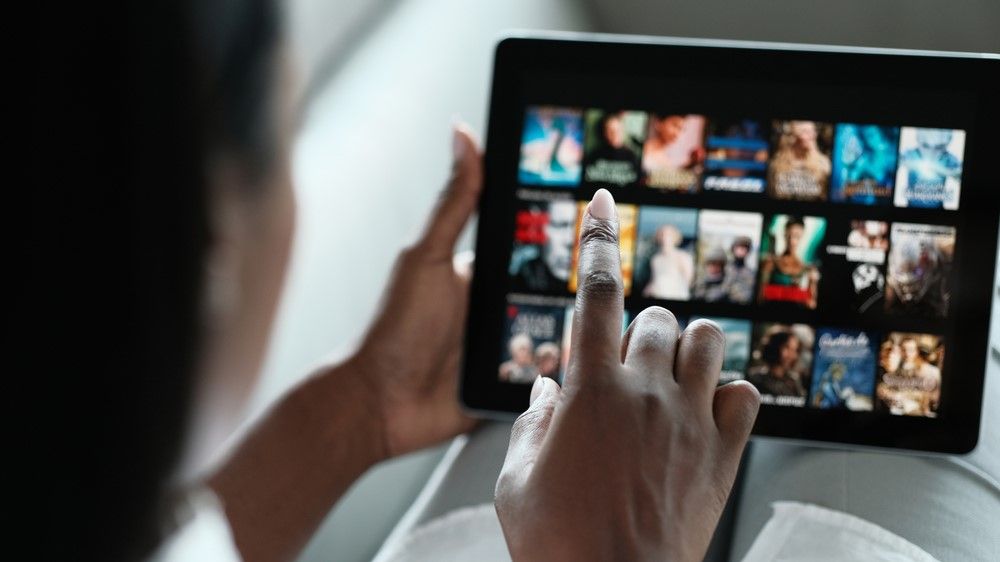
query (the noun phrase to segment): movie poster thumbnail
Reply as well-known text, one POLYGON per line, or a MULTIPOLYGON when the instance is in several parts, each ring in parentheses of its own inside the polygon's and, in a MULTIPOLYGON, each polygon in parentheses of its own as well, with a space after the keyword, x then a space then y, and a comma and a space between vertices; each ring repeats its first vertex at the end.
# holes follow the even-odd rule
POLYGON ((965 143, 965 131, 961 130, 903 127, 900 135, 898 168, 894 201, 897 207, 908 207, 957 210, 959 206, 965 143))
POLYGON ((669 191, 694 193, 698 190, 705 159, 704 138, 706 122, 705 117, 700 115, 650 114, 648 132, 642 153, 642 168, 644 176, 644 185, 669 191))
POLYGON ((527 304, 516 302, 509 302, 506 309, 505 327, 503 345, 501 352, 502 361, 498 370, 498 377, 501 382, 524 384, 531 384, 539 374, 559 381, 561 377, 561 367, 563 332, 565 317, 565 305, 527 304))
POLYGON ((809 405, 814 408, 823 409, 844 409, 854 411, 871 411, 873 407, 873 395, 879 343, 877 335, 870 332, 855 330, 827 328, 818 328, 816 335, 816 344, 809 405))
POLYGON ((508 272, 511 278, 511 290, 517 292, 542 292, 567 291, 573 259, 573 252, 576 234, 577 202, 569 199, 520 203, 515 213, 514 243, 508 272))
POLYGON ((708 126, 708 133, 705 144, 706 154, 703 187, 705 191, 723 191, 749 193, 763 193, 765 188, 769 153, 769 128, 765 122, 751 119, 713 119, 708 126))
POLYGON ((768 170, 767 192, 770 197, 782 200, 815 201, 825 201, 827 198, 832 165, 830 155, 834 127, 830 124, 811 121, 794 120, 796 121, 773 121, 772 132, 772 150, 768 170))
POLYGON ((732 304, 750 304, 754 298, 755 283, 759 266, 760 236, 763 219, 761 214, 732 211, 704 210, 699 213, 697 252, 697 264, 692 294, 694 300, 732 304))
POLYGON ((802 407, 806 405, 813 359, 812 352, 815 334, 812 328, 804 324, 793 324, 764 323, 756 325, 753 331, 753 351, 746 379, 757 388, 761 395, 761 403, 767 405, 802 407))
MULTIPOLYGON (((572 331, 575 305, 571 304, 565 307, 565 314, 564 329, 562 343, 562 351, 561 366, 563 377, 557 381, 562 385, 564 381, 566 372, 568 372, 572 340, 572 331)), ((633 317, 627 309, 623 311, 621 332, 623 336, 633 317)))
POLYGON ((886 126, 853 124, 837 124, 833 149, 833 166, 831 179, 830 200, 835 202, 871 205, 888 205, 892 201, 896 172, 898 150, 899 128, 886 126))
POLYGON ((518 179, 520 183, 527 185, 576 187, 579 183, 581 176, 583 149, 583 132, 582 113, 580 109, 539 106, 527 107, 521 144, 518 179))
POLYGON ((647 126, 647 117, 644 112, 632 111, 606 111, 598 109, 591 109, 585 112, 584 181, 588 184, 621 186, 638 183, 640 162, 647 126))
POLYGON ((639 209, 635 274, 633 283, 635 294, 648 298, 686 301, 691 298, 691 290, 695 273, 695 242, 698 212, 694 209, 650 206, 643 206, 639 209))
POLYGON ((820 279, 820 253, 826 230, 826 219, 818 217, 789 215, 773 215, 766 225, 761 251, 762 256, 759 297, 760 303, 790 303, 806 309, 816 309, 818 302, 818 290, 820 279))
POLYGON ((889 223, 884 221, 864 220, 851 220, 848 225, 838 225, 840 229, 831 228, 834 232, 829 232, 827 237, 830 242, 826 248, 827 260, 824 266, 825 286, 838 295, 850 295, 850 304, 853 311, 864 314, 869 311, 882 311, 885 291, 885 268, 889 239, 889 223))
POLYGON ((751 338, 751 324, 750 320, 716 317, 692 317, 692 321, 701 318, 715 322, 721 329, 725 337, 725 353, 721 370, 719 384, 724 384, 736 380, 743 380, 750 360, 751 338))
POLYGON ((939 335, 893 332, 886 337, 879 350, 878 377, 876 389, 876 410, 898 415, 936 417, 940 398, 944 352, 943 340, 939 335))
POLYGON ((888 259, 885 304, 885 309, 888 314, 927 318, 942 318, 947 315, 951 296, 949 281, 957 229, 949 226, 902 223, 893 223, 891 227, 890 248, 888 259))
MULTIPOLYGON (((619 241, 623 290, 625 296, 630 295, 633 275, 633 262, 635 247, 637 209, 636 205, 621 204, 615 204, 619 223, 619 241)), ((578 202, 577 207, 577 217, 574 238, 573 258, 571 266, 568 287, 571 292, 576 292, 578 284, 577 276, 579 260, 579 232, 589 202, 578 202)))

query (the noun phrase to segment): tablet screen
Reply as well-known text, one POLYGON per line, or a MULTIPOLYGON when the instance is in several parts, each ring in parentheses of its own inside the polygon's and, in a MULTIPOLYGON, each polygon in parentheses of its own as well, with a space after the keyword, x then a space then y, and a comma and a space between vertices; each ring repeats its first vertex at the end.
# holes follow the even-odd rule
POLYGON ((566 370, 576 277, 579 227, 587 202, 574 196, 582 185, 611 188, 617 200, 627 321, 642 308, 655 304, 678 311, 681 324, 700 315, 716 321, 728 336, 723 381, 746 379, 759 389, 764 404, 783 407, 880 411, 892 415, 935 416, 939 406, 952 290, 949 282, 958 232, 950 212, 960 208, 965 130, 878 124, 781 119, 725 118, 713 115, 586 107, 526 106, 520 147, 514 233, 508 270, 510 289, 497 375, 502 382, 530 384, 538 374, 560 379, 566 370), (751 195, 771 210, 747 211, 745 197, 725 199, 727 194, 751 195), (935 211, 916 222, 906 212, 910 207, 935 211), (702 200, 704 192, 720 195, 709 203, 702 200), (841 206, 832 214, 822 207, 841 206))
MULTIPOLYGON (((996 203, 986 215, 993 223, 972 226, 970 218, 984 212, 980 185, 970 179, 967 162, 975 141, 976 95, 960 89, 923 88, 833 79, 753 83, 735 75, 729 82, 710 72, 619 74, 599 65, 590 72, 524 71, 508 104, 511 134, 504 137, 504 170, 491 170, 505 180, 488 185, 490 190, 503 190, 504 212, 494 241, 499 278, 492 280, 495 325, 481 333, 492 333, 491 374, 497 387, 528 386, 539 375, 561 380, 568 368, 581 216, 598 188, 609 189, 617 201, 625 307, 622 328, 645 307, 656 305, 672 310, 682 326, 700 317, 714 320, 726 334, 726 352, 720 383, 744 379, 757 387, 762 397, 762 417, 773 425, 808 419, 812 424, 837 423, 870 430, 893 418, 933 420, 948 411, 968 407, 967 380, 952 354, 969 352, 958 321, 978 304, 962 291, 977 263, 989 263, 989 285, 996 248, 996 203)), ((811 438, 792 431, 766 432, 811 438)))

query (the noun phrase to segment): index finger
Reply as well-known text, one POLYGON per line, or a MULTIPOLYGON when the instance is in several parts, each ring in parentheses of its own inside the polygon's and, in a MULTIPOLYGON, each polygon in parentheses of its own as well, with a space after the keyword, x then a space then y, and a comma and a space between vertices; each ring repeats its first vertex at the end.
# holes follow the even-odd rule
POLYGON ((606 364, 614 361, 620 365, 621 326, 623 313, 623 288, 619 239, 619 223, 613 198, 607 190, 601 189, 595 195, 583 216, 580 233, 578 269, 578 286, 572 330, 571 348, 571 363, 577 366, 580 362, 606 364))

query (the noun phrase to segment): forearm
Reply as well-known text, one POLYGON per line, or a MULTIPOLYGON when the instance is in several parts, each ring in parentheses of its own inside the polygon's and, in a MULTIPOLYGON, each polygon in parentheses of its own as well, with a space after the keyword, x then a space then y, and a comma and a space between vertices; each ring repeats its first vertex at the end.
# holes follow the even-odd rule
POLYGON ((325 516, 352 483, 370 467, 384 458, 385 449, 381 421, 374 413, 379 411, 376 398, 368 385, 357 376, 349 363, 323 370, 294 389, 260 420, 230 457, 210 479, 209 483, 223 503, 237 546, 245 560, 289 560, 298 554, 325 516))

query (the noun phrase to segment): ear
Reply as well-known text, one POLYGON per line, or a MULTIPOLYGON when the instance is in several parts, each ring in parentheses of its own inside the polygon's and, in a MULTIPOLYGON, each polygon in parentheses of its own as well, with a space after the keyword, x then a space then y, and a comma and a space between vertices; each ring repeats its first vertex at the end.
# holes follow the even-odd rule
POLYGON ((209 217, 209 245, 204 266, 204 314, 208 329, 213 330, 231 320, 238 309, 242 291, 242 273, 245 251, 248 246, 249 218, 245 202, 239 193, 240 171, 232 157, 219 157, 212 160, 212 169, 208 175, 210 182, 207 190, 209 217))

